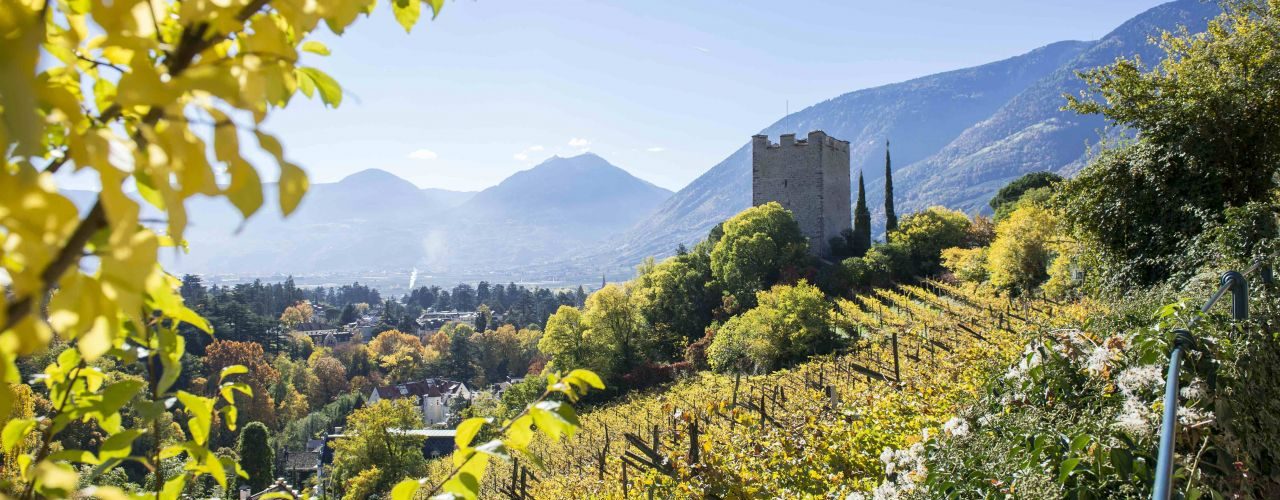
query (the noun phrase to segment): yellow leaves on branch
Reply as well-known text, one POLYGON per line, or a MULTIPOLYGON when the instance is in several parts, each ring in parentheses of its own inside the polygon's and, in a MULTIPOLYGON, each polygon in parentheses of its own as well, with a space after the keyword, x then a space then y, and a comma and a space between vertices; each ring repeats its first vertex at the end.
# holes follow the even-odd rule
MULTIPOLYGON (((56 335, 72 343, 75 364, 50 366, 46 387, 63 391, 69 408, 84 408, 101 395, 101 385, 75 384, 97 374, 90 364, 106 355, 123 364, 139 362, 134 353, 158 357, 162 366, 157 393, 166 393, 180 373, 184 341, 175 331, 181 322, 210 332, 210 325, 182 303, 176 280, 157 263, 162 246, 181 246, 189 218, 185 202, 196 195, 226 198, 246 219, 262 209, 262 177, 242 152, 241 133, 251 133, 279 167, 279 204, 286 216, 297 208, 310 184, 302 168, 288 161, 279 140, 258 128, 271 112, 285 107, 298 91, 334 108, 342 102, 342 87, 321 69, 299 66, 300 52, 328 56, 329 47, 308 39, 321 25, 339 35, 361 15, 371 14, 377 0, 65 0, 0 0, 0 137, 5 162, 0 169, 0 395, 0 414, 7 414, 16 396, 8 384, 19 384, 16 358, 46 349, 56 335), (98 199, 80 208, 58 190, 56 172, 70 170, 98 179, 98 199), (144 202, 160 213, 160 222, 140 219, 144 202)), ((66 496, 75 485, 75 472, 39 451, 20 468, 37 474, 25 495, 66 496)), ((197 424, 185 453, 202 462, 188 469, 225 481, 223 467, 213 454, 201 452, 213 401, 179 397, 197 424)), ((407 30, 417 22, 418 0, 393 0, 393 14, 407 30)), ((120 416, 104 410, 87 416, 111 432, 120 416)), ((174 478, 163 485, 162 497, 180 494, 186 478, 174 478)), ((434 16, 444 1, 427 0, 434 16)), ((234 414, 234 405, 217 410, 234 414)))

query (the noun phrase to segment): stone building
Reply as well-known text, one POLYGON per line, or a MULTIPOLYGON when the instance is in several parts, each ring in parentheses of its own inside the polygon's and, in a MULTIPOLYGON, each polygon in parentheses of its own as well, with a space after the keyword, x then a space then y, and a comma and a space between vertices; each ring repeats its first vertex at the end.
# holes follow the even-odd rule
POLYGON ((811 250, 820 257, 830 257, 829 240, 851 227, 851 195, 849 143, 829 136, 821 131, 811 131, 805 139, 795 140, 795 134, 781 134, 779 143, 771 143, 767 135, 754 135, 752 143, 752 201, 754 207, 774 200, 792 212, 802 232, 809 240, 811 250))

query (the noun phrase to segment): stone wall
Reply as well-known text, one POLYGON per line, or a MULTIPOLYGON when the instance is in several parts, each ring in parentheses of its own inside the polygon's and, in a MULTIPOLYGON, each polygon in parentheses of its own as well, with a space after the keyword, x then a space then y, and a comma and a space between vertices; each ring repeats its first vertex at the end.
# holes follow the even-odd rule
POLYGON ((807 139, 795 140, 795 134, 781 134, 779 143, 771 143, 767 135, 753 136, 752 179, 752 198, 753 206, 775 201, 792 212, 815 254, 825 257, 831 255, 828 240, 851 227, 850 165, 848 142, 832 138, 821 131, 809 132, 807 139))

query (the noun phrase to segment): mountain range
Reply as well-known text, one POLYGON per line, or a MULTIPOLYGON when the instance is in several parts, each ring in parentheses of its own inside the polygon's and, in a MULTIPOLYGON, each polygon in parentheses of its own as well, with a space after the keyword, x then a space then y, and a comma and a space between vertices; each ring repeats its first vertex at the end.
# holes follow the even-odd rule
MULTIPOLYGON (((553 261, 569 250, 590 246, 630 226, 646 216, 673 193, 635 177, 594 154, 587 153, 570 158, 553 157, 528 170, 518 172, 494 186, 476 193, 421 188, 384 170, 370 169, 352 174, 336 183, 314 184, 295 213, 282 219, 270 195, 263 210, 242 225, 230 205, 221 199, 195 199, 188 205, 194 221, 186 233, 191 253, 170 255, 165 264, 174 272, 261 274, 351 273, 356 271, 418 268, 437 273, 465 273, 553 261)), ((266 193, 274 193, 275 185, 263 185, 266 193)))
MULTIPOLYGON (((776 141, 779 134, 818 131, 849 142, 855 189, 857 172, 863 172, 877 233, 883 232, 885 142, 890 141, 894 169, 895 209, 899 216, 937 204, 971 213, 988 211, 986 203, 999 187, 1025 173, 1048 170, 1069 176, 1083 166, 1091 142, 1098 143, 1106 124, 1100 116, 1081 116, 1063 109, 1066 94, 1076 95, 1085 88, 1077 72, 1113 63, 1117 58, 1137 56, 1148 62, 1159 61, 1162 52, 1150 38, 1183 25, 1191 32, 1204 31, 1208 20, 1222 11, 1215 2, 1180 0, 1160 5, 1134 17, 1096 41, 1060 41, 1005 60, 844 94, 789 115, 759 131, 776 141)), ((691 244, 703 238, 711 227, 750 205, 750 137, 743 137, 745 144, 662 204, 654 214, 615 238, 573 256, 564 266, 594 269, 628 269, 645 257, 670 255, 679 244, 691 244)))
MULTIPOLYGON (((174 272, 299 274, 421 268, 426 272, 493 276, 497 280, 515 279, 587 282, 607 273, 611 278, 628 276, 644 257, 670 255, 678 245, 696 243, 717 223, 750 206, 750 137, 743 137, 744 144, 676 194, 637 178, 595 154, 550 159, 478 193, 420 188, 385 171, 369 168, 332 184, 315 184, 296 213, 285 221, 273 207, 242 225, 225 200, 198 200, 191 202, 190 254, 171 255, 166 263, 174 272)), ((1083 166, 1093 145, 1103 139, 1104 119, 1063 111, 1064 94, 1078 94, 1085 87, 1076 73, 1134 55, 1154 64, 1162 52, 1150 40, 1164 30, 1202 31, 1219 6, 1197 0, 1178 0, 1149 9, 1096 41, 1059 41, 1008 59, 844 94, 788 115, 760 130, 776 140, 779 134, 819 130, 850 143, 851 168, 865 176, 868 201, 877 224, 882 224, 885 144, 889 140, 894 167, 895 203, 899 216, 936 204, 976 214, 987 210, 986 202, 1000 186, 1025 173, 1049 170, 1069 176, 1083 166)), ((92 192, 72 197, 92 199, 92 192)))

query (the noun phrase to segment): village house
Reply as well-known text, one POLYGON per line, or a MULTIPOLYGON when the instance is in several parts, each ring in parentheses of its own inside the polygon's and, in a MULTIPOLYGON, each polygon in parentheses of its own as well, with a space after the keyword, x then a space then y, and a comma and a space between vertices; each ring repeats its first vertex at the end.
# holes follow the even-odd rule
POLYGON ((334 328, 327 329, 299 330, 294 332, 308 336, 316 346, 332 347, 342 343, 349 342, 352 338, 352 333, 349 331, 344 331, 334 328))
POLYGON ((438 329, 451 322, 474 323, 476 316, 476 312, 452 311, 424 311, 415 322, 424 330, 429 331, 438 329))
POLYGON ((357 320, 343 326, 343 331, 348 334, 349 338, 353 338, 363 342, 367 342, 371 340, 373 330, 377 323, 377 318, 371 315, 366 315, 356 319, 357 320))
POLYGON ((417 398, 417 406, 427 426, 445 425, 453 415, 449 405, 458 400, 470 401, 475 393, 462 382, 432 378, 419 381, 393 385, 374 387, 366 401, 369 406, 383 399, 392 400, 404 398, 417 398))
POLYGON ((490 391, 493 393, 494 397, 500 398, 504 393, 514 385, 523 381, 525 377, 508 377, 507 379, 496 383, 490 384, 490 391))

